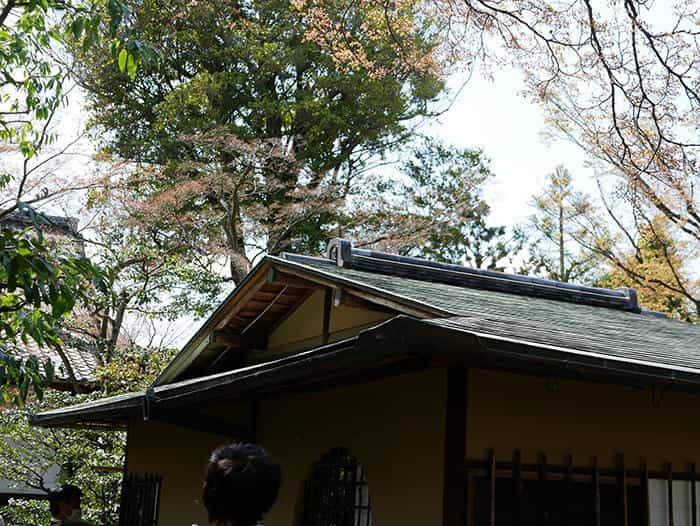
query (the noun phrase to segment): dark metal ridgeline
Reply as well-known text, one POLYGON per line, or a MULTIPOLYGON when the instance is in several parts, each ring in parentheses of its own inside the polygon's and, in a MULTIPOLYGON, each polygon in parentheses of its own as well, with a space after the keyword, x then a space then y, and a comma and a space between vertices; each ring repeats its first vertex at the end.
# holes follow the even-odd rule
POLYGON ((327 256, 339 266, 343 267, 399 277, 446 284, 450 285, 522 295, 615 309, 639 313, 641 309, 638 303, 636 291, 630 288, 609 289, 589 287, 532 277, 429 261, 423 259, 354 248, 348 240, 336 239, 329 242, 327 256))
POLYGON ((494 450, 488 450, 485 460, 467 460, 466 467, 470 487, 466 495, 469 510, 467 526, 529 526, 533 524, 571 525, 588 524, 596 526, 613 523, 622 526, 649 526, 651 522, 649 479, 666 480, 667 525, 674 526, 673 481, 689 481, 690 500, 688 512, 691 526, 698 525, 697 480, 696 464, 689 463, 686 471, 674 472, 671 462, 667 463, 662 471, 648 471, 646 459, 642 459, 639 468, 631 468, 626 465, 624 455, 618 454, 615 468, 601 468, 596 457, 592 457, 588 466, 575 466, 572 454, 567 454, 563 465, 548 464, 545 453, 539 455, 537 463, 523 464, 521 450, 514 450, 512 461, 497 461, 494 450), (561 514, 552 511, 552 507, 558 507, 561 514))

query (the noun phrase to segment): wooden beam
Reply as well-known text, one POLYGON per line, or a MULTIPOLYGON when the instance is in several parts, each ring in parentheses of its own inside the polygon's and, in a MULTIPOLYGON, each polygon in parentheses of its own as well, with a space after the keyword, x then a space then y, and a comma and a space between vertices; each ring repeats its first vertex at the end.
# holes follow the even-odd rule
POLYGON ((247 347, 248 343, 241 335, 232 331, 224 330, 216 330, 209 333, 207 347, 247 347))
POLYGON ((464 526, 466 515, 466 470, 465 466, 466 456, 467 424, 467 392, 468 370, 462 366, 452 366, 446 369, 446 408, 444 432, 444 478, 443 501, 443 526, 464 526))
POLYGON ((211 332, 208 337, 207 344, 207 348, 211 349, 224 348, 235 348, 247 350, 261 350, 266 348, 266 335, 259 337, 250 334, 242 335, 235 331, 225 329, 223 330, 216 330, 211 332))
POLYGON ((692 512, 691 521, 691 526, 697 526, 697 516, 698 512, 697 508, 696 479, 696 463, 690 463, 689 470, 691 474, 691 479, 690 483, 691 487, 691 514, 692 512))
MULTIPOLYGON (((540 488, 544 487, 547 477, 547 457, 546 452, 542 451, 538 454, 537 465, 537 476, 538 484, 540 488)), ((537 493, 535 501, 536 516, 540 521, 546 516, 545 514, 549 504, 545 496, 547 492, 541 491, 537 493)))
POLYGON ((214 329, 221 329, 226 326, 229 322, 238 312, 244 308, 248 301, 254 297, 255 295, 267 282, 260 275, 255 281, 251 281, 245 284, 243 290, 240 295, 236 294, 235 297, 236 300, 226 312, 222 314, 222 318, 217 323, 214 329))
POLYGON ((345 291, 340 288, 336 288, 334 291, 333 305, 336 307, 343 306, 350 308, 354 308, 385 313, 395 313, 396 310, 361 298, 345 291))
POLYGON ((592 466, 593 466, 592 481, 593 488, 594 510, 594 514, 595 526, 601 526, 601 505, 600 482, 600 477, 599 472, 598 461, 597 457, 593 457, 592 466))
POLYGON ((573 465, 574 461, 572 452, 567 452, 565 460, 565 480, 566 484, 565 493, 565 500, 566 498, 563 524, 568 524, 576 519, 571 512, 571 508, 573 497, 573 465))
POLYGON ((292 288, 321 290, 327 288, 323 285, 309 280, 302 277, 287 273, 274 268, 270 268, 267 273, 266 280, 267 284, 282 285, 286 285, 292 288))
POLYGON ((488 454, 489 458, 488 465, 489 463, 488 476, 488 490, 489 512, 489 526, 496 526, 496 464, 495 453, 493 449, 491 449, 488 454))
POLYGON ((669 461, 666 466, 667 472, 667 478, 668 500, 668 526, 674 526, 674 521, 673 498, 673 476, 672 465, 669 461))
POLYGON ((522 518, 522 511, 523 507, 522 498, 522 451, 518 449, 514 451, 513 466, 513 486, 515 507, 514 508, 514 522, 515 526, 520 526, 522 518))
POLYGON ((227 330, 220 330, 210 333, 208 343, 206 349, 212 351, 209 353, 214 355, 206 368, 209 372, 213 369, 220 363, 234 355, 239 357, 240 362, 244 361, 246 356, 252 351, 265 349, 267 345, 266 335, 262 335, 258 337, 247 335, 241 335, 236 332, 227 330))
POLYGON ((651 517, 649 483, 649 474, 647 460, 644 458, 642 465, 642 470, 640 483, 642 487, 643 503, 642 507, 643 517, 643 526, 651 526, 651 517))
POLYGON ((252 310, 259 311, 267 307, 272 300, 275 300, 275 305, 279 307, 292 306, 296 301, 298 297, 298 294, 291 295, 285 294, 278 297, 278 294, 266 293, 263 297, 259 291, 247 304, 247 308, 252 310))
MULTIPOLYGON (((321 286, 336 288, 342 286, 344 292, 348 292, 355 296, 366 300, 389 308, 395 311, 415 316, 419 318, 427 318, 436 316, 455 315, 448 311, 427 305, 423 305, 419 301, 406 298, 405 301, 399 298, 395 300, 390 298, 391 294, 385 294, 378 290, 376 292, 368 292, 352 286, 340 283, 341 279, 337 280, 320 276, 313 276, 314 282, 321 286)), ((301 277, 305 280, 307 275, 303 271, 292 268, 286 268, 279 271, 294 276, 301 277)))

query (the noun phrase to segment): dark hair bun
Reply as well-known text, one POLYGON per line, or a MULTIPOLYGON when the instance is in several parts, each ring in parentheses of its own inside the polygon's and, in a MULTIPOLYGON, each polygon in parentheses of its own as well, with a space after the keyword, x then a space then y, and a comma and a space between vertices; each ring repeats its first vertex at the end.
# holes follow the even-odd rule
POLYGON ((203 494, 203 502, 208 512, 210 521, 230 521, 239 526, 251 526, 260 521, 263 515, 271 509, 277 497, 281 481, 281 468, 272 461, 265 450, 258 445, 247 443, 235 443, 213 451, 207 466, 203 494))

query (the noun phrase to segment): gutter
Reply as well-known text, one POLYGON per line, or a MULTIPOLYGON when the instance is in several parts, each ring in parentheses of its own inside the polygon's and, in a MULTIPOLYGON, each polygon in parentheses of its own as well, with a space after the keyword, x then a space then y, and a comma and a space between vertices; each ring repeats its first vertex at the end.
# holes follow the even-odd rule
POLYGON ((684 367, 662 364, 579 350, 548 345, 499 336, 456 326, 445 320, 419 320, 420 323, 474 337, 478 342, 484 362, 491 365, 497 364, 503 368, 516 369, 515 365, 520 364, 519 370, 532 370, 532 365, 543 365, 552 373, 561 375, 562 372, 583 372, 587 374, 597 374, 602 377, 636 380, 636 384, 674 386, 689 391, 700 391, 700 370, 684 367))
POLYGON ((51 427, 84 425, 88 422, 116 421, 131 418, 157 418, 159 409, 180 408, 199 402, 244 394, 269 393, 280 387, 289 387, 309 381, 335 380, 356 372, 368 371, 392 357, 398 360, 416 358, 425 359, 426 366, 436 358, 445 363, 464 364, 468 366, 564 376, 577 376, 589 381, 597 379, 611 383, 664 386, 672 386, 695 392, 700 392, 700 370, 681 368, 621 359, 616 357, 510 339, 456 327, 438 320, 421 320, 406 316, 398 316, 362 332, 356 337, 275 360, 228 372, 151 388, 147 390, 34 415, 29 419, 32 425, 51 427))

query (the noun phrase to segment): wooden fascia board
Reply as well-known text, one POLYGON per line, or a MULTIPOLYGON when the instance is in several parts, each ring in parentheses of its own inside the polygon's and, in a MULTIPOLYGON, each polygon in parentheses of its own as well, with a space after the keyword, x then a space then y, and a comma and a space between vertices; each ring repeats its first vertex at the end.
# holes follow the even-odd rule
POLYGON ((267 258, 261 261, 242 282, 239 286, 234 289, 191 339, 187 342, 183 348, 154 382, 153 386, 164 385, 171 382, 186 370, 206 348, 209 343, 209 336, 212 331, 223 328, 244 306, 247 302, 266 282, 266 273, 270 266, 267 258))

